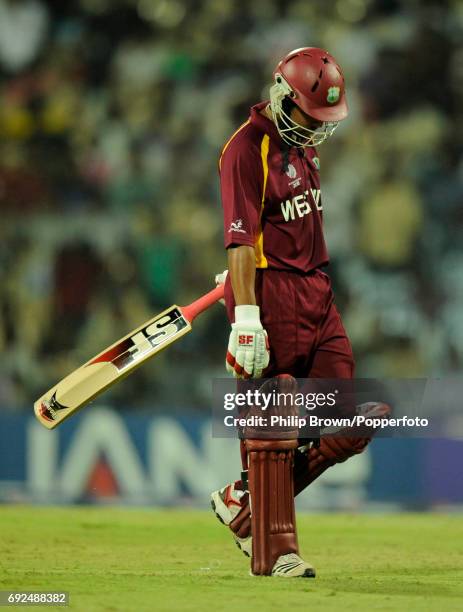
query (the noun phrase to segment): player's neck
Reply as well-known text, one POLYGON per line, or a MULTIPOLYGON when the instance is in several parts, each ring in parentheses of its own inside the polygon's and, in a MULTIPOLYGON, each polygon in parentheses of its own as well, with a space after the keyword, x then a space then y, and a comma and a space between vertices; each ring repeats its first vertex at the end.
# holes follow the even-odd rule
POLYGON ((267 118, 273 122, 273 118, 270 107, 270 104, 267 104, 260 112, 263 116, 267 118))

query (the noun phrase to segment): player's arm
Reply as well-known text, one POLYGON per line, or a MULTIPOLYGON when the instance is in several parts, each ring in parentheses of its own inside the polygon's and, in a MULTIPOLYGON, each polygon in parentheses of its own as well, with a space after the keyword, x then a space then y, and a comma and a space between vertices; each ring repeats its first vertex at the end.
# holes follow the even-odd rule
POLYGON ((232 140, 222 155, 220 165, 220 177, 222 201, 224 212, 224 227, 225 247, 228 252, 230 277, 235 301, 234 321, 229 339, 226 360, 226 369, 237 378, 260 377, 269 362, 269 353, 267 335, 260 322, 260 308, 256 304, 254 287, 256 270, 254 244, 260 221, 263 183, 263 173, 260 152, 257 147, 250 147, 247 141, 232 140))
POLYGON ((256 269, 254 248, 246 245, 242 245, 228 248, 228 267, 236 306, 237 305, 256 305, 255 290, 255 279, 256 269))
POLYGON ((226 361, 227 370, 236 377, 241 378, 260 377, 269 362, 269 351, 267 335, 260 321, 260 307, 256 305, 255 290, 255 276, 256 270, 254 248, 246 245, 228 248, 229 271, 235 302, 235 321, 232 325, 228 346, 226 361))

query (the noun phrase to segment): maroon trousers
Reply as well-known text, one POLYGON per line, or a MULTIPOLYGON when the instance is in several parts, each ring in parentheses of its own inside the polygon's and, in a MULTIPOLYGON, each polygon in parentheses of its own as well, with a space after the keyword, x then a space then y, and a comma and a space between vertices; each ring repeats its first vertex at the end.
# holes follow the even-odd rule
MULTIPOLYGON (((268 334, 271 354, 270 363, 263 375, 266 379, 282 373, 290 374, 296 378, 352 378, 354 374, 354 361, 351 346, 334 303, 334 299, 329 276, 320 270, 316 270, 306 275, 300 273, 259 268, 256 272, 256 300, 261 309, 261 321, 268 334)), ((227 311, 230 321, 234 320, 234 299, 230 280, 228 275, 225 287, 225 296, 227 311)))

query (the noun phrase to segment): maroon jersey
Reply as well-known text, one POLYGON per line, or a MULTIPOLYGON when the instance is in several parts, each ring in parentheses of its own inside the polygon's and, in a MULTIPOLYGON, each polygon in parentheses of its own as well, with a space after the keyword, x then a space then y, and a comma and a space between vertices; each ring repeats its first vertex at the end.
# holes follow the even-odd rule
POLYGON ((235 245, 246 245, 255 247, 256 267, 307 272, 329 263, 322 227, 322 209, 317 151, 312 147, 304 149, 289 147, 283 142, 274 123, 259 112, 268 104, 264 102, 251 108, 250 118, 233 135, 224 147, 219 163, 222 201, 224 212, 224 235, 226 248, 235 245))

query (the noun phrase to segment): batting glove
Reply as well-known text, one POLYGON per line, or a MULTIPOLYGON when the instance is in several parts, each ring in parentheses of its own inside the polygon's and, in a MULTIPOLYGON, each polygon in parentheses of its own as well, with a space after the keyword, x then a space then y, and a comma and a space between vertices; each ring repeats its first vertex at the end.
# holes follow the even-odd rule
MULTIPOLYGON (((222 272, 222 273, 215 275, 215 282, 217 286, 225 284, 226 278, 228 274, 228 269, 227 269, 222 272)), ((218 301, 222 304, 225 305, 225 301, 223 298, 218 301)))
POLYGON ((267 333, 263 328, 260 320, 259 307, 255 305, 242 305, 235 307, 235 323, 232 324, 232 330, 230 334, 226 359, 226 367, 228 372, 233 374, 234 378, 257 378, 261 377, 263 370, 268 366, 270 357, 269 347, 267 333))

